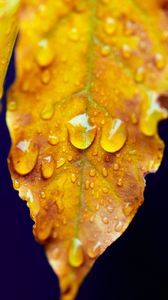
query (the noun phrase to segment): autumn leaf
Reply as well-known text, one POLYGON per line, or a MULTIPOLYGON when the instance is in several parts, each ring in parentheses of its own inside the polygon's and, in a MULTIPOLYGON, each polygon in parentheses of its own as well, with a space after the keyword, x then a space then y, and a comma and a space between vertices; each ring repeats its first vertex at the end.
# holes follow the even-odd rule
POLYGON ((3 84, 7 67, 9 62, 13 47, 18 30, 18 25, 17 14, 19 6, 19 0, 0 0, 0 98, 2 97, 3 89, 3 84))
POLYGON ((35 224, 33 229, 36 239, 44 245, 51 266, 60 279, 61 299, 66 300, 74 299, 79 286, 98 256, 124 232, 142 203, 145 183, 144 176, 150 172, 155 172, 159 167, 163 153, 163 143, 158 136, 157 129, 158 122, 167 117, 168 66, 167 58, 168 48, 168 1, 115 0, 60 0, 54 1, 24 0, 21 5, 19 18, 20 30, 16 51, 16 80, 9 93, 7 119, 12 141, 12 146, 9 157, 9 166, 14 186, 19 192, 20 197, 26 201, 35 224))

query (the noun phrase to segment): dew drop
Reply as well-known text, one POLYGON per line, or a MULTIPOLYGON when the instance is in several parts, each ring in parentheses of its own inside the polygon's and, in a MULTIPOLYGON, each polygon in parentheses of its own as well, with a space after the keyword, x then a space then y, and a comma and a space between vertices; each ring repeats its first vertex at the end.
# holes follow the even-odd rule
POLYGON ((44 199, 46 198, 46 195, 44 191, 41 191, 40 196, 43 200, 44 199))
POLYGON ((118 163, 114 163, 113 168, 115 171, 119 170, 119 164, 118 163))
POLYGON ((51 64, 54 58, 54 52, 52 48, 51 50, 51 45, 50 47, 48 40, 46 39, 41 40, 38 44, 38 48, 36 56, 37 63, 42 67, 45 67, 51 64))
POLYGON ((96 170, 95 169, 91 169, 89 175, 92 177, 94 177, 96 173, 96 170))
POLYGON ((157 132, 157 126, 159 121, 166 118, 167 117, 167 113, 166 110, 162 109, 159 105, 156 100, 157 98, 157 94, 153 92, 148 93, 148 97, 144 103, 144 105, 142 109, 142 112, 140 122, 140 128, 143 134, 147 136, 152 136, 156 134, 157 132))
POLYGON ((79 33, 77 28, 75 27, 71 28, 71 29, 69 33, 69 39, 72 41, 77 42, 79 39, 79 33))
POLYGON ((61 159, 57 160, 56 164, 56 168, 58 168, 62 167, 65 163, 65 159, 63 158, 59 158, 61 159))
POLYGON ((50 134, 48 138, 49 145, 50 144, 54 146, 58 144, 59 143, 59 139, 56 135, 52 134, 50 134))
POLYGON ((109 55, 111 51, 110 46, 106 45, 102 46, 101 50, 101 54, 104 56, 108 56, 109 55))
POLYGON ((135 75, 135 81, 138 83, 142 83, 144 81, 145 71, 144 67, 140 67, 138 68, 137 69, 135 75))
POLYGON ((19 181, 15 179, 13 183, 14 188, 17 189, 21 186, 20 185, 19 181))
POLYGON ((45 120, 49 120, 53 117, 54 113, 54 108, 53 104, 47 104, 42 110, 40 115, 41 119, 45 120))
POLYGON ((162 70, 165 66, 165 62, 166 64, 164 56, 162 54, 158 53, 154 56, 156 57, 154 59, 156 67, 160 70, 162 70))
POLYGON ((109 219, 106 217, 104 217, 102 221, 103 221, 104 224, 109 224, 109 219))
POLYGON ((90 125, 88 120, 89 118, 87 114, 85 113, 77 116, 70 120, 67 125, 69 133, 70 140, 73 146, 79 149, 83 150, 88 148, 92 143, 96 135, 96 126, 94 126, 90 125))
POLYGON ((16 101, 12 100, 10 101, 8 101, 7 105, 7 109, 10 111, 15 111, 17 106, 16 101))
POLYGON ((107 168, 103 168, 102 171, 103 176, 106 177, 108 176, 108 172, 107 168))
POLYGON ((123 185, 123 181, 122 178, 119 178, 117 182, 117 185, 121 187, 123 185))
POLYGON ((126 217, 127 217, 132 213, 134 209, 134 205, 132 203, 128 202, 129 203, 125 203, 123 207, 123 211, 126 217))
POLYGON ((22 140, 17 144, 13 150, 12 155, 12 160, 15 171, 21 175, 26 175, 32 171, 35 166, 37 160, 38 154, 38 149, 36 145, 31 141, 33 140, 22 140))
POLYGON ((131 57, 132 51, 128 45, 126 44, 124 44, 122 48, 122 54, 125 59, 129 59, 131 57))
POLYGON ((76 173, 72 173, 71 175, 71 179, 72 183, 75 183, 77 179, 76 175, 74 174, 76 173))
POLYGON ((127 138, 127 134, 124 122, 119 119, 116 119, 112 120, 107 120, 105 124, 102 129, 101 141, 100 142, 103 149, 108 152, 113 153, 119 150, 123 147, 125 143, 127 138))
POLYGON ((107 17, 109 18, 106 18, 104 26, 104 30, 108 35, 112 35, 115 34, 116 30, 116 21, 111 17, 107 17))
POLYGON ((111 213, 115 210, 114 209, 110 204, 108 207, 107 205, 107 211, 111 213))
POLYGON ((87 251, 89 257, 91 258, 95 258, 101 254, 101 242, 99 241, 93 246, 88 248, 87 251))
POLYGON ((115 225, 115 231, 117 232, 121 232, 123 228, 123 223, 121 221, 117 221, 115 225))
POLYGON ((69 251, 68 260, 69 258, 69 263, 71 266, 76 268, 81 266, 84 262, 84 257, 82 244, 80 240, 76 238, 74 238, 71 244, 69 251))
POLYGON ((47 84, 49 83, 51 76, 49 70, 44 70, 46 71, 43 71, 41 75, 41 79, 42 83, 47 84))
POLYGON ((42 176, 46 179, 48 179, 52 177, 54 170, 55 165, 54 160, 51 155, 47 156, 42 159, 42 166, 41 164, 42 172, 42 176))

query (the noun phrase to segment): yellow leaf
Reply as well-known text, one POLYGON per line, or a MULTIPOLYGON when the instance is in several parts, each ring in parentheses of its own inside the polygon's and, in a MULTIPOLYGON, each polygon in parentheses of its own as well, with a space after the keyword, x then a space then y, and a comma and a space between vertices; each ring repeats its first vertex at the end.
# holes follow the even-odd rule
POLYGON ((3 84, 7 68, 10 58, 15 40, 18 30, 18 23, 17 14, 20 0, 0 0, 0 98, 2 97, 3 91, 3 84))
POLYGON ((157 127, 159 121, 167 117, 167 110, 160 106, 161 102, 166 107, 168 83, 168 27, 166 5, 161 1, 119 0, 84 0, 58 1, 23 0, 20 13, 20 34, 16 50, 16 64, 17 78, 9 93, 8 102, 7 122, 11 134, 12 146, 9 158, 9 166, 15 188, 19 191, 20 197, 27 201, 34 223, 34 233, 37 240, 44 244, 49 261, 60 280, 61 300, 73 300, 80 284, 100 254, 125 231, 143 200, 144 186, 144 177, 147 173, 156 171, 159 167, 163 152, 163 144, 158 136, 157 127))

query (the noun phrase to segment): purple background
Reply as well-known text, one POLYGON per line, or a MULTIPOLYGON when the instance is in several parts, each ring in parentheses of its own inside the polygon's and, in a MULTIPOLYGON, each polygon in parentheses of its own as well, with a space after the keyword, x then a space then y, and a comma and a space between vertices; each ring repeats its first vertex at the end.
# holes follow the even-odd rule
MULTIPOLYGON (((133 221, 122 237, 113 244, 98 260, 82 285, 76 300, 151 300, 155 299, 160 300, 168 300, 168 192, 167 188, 168 184, 168 121, 164 121, 159 126, 159 133, 166 143, 165 155, 161 166, 157 174, 147 176, 147 187, 145 191, 145 203, 140 209, 133 221)), ((0 300, 59 300, 59 292, 58 281, 48 264, 43 250, 35 241, 32 234, 32 222, 30 218, 28 209, 24 201, 19 200, 17 192, 13 190, 6 162, 6 160, 10 146, 10 137, 5 122, 5 96, 3 102, 3 110, 0 116, 0 300)), ((5 90, 9 87, 14 78, 14 59, 12 58, 5 85, 5 90)))

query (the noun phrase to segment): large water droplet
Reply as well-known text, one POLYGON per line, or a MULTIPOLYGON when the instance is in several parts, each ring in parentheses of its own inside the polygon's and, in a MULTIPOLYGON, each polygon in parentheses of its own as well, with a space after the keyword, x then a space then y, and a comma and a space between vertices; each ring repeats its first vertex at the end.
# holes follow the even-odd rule
POLYGON ((74 146, 79 149, 83 150, 88 148, 92 143, 96 135, 96 126, 92 126, 89 122, 89 118, 87 114, 85 113, 83 114, 81 114, 75 117, 69 121, 67 126, 68 128, 70 140, 73 146, 74 146))
POLYGON ((101 140, 100 142, 103 149, 108 152, 113 153, 119 150, 123 147, 125 143, 127 138, 127 134, 124 122, 119 119, 116 119, 112 120, 107 120, 102 129, 102 133, 101 140))
POLYGON ((41 165, 42 170, 42 174, 45 179, 47 179, 51 178, 51 177, 53 174, 55 165, 54 160, 52 157, 52 156, 49 155, 49 156, 44 157, 42 160, 42 167, 41 165))
POLYGON ((76 238, 74 238, 71 244, 69 251, 69 257, 68 255, 69 262, 72 267, 79 267, 83 264, 84 260, 84 257, 82 244, 80 240, 76 238))
POLYGON ((21 175, 25 175, 31 172, 35 166, 37 160, 38 154, 38 149, 36 145, 31 141, 33 140, 22 140, 17 144, 13 150, 12 155, 12 160, 15 171, 21 175))

